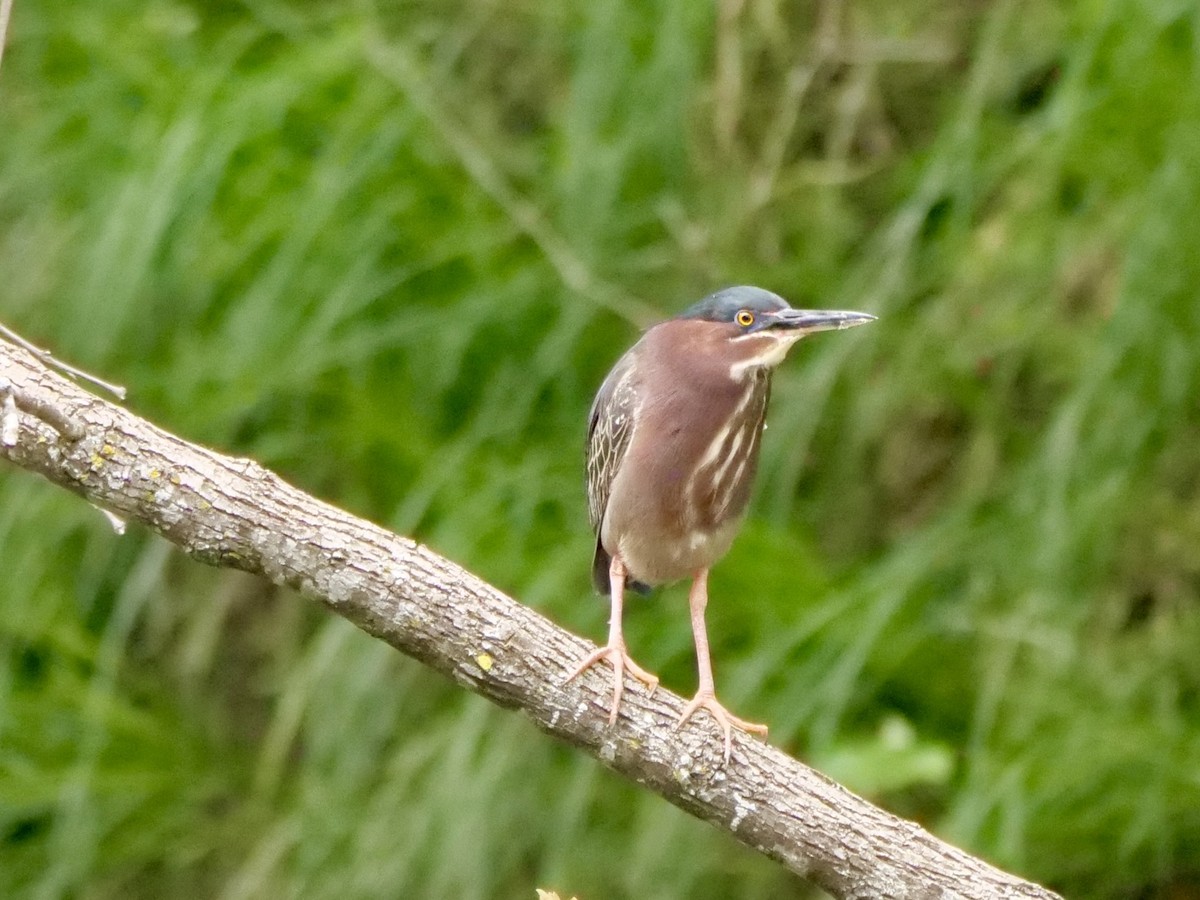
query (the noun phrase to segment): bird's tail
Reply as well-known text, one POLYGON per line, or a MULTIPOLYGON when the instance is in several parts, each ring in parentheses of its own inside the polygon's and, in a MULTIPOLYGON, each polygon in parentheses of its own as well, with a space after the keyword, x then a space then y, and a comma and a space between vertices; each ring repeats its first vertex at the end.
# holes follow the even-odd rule
MULTIPOLYGON (((611 556, 604 548, 598 534, 592 567, 592 581, 598 592, 604 596, 611 596, 610 570, 611 556)), ((648 595, 651 591, 651 587, 645 583, 629 578, 626 582, 627 588, 641 595, 648 595)))

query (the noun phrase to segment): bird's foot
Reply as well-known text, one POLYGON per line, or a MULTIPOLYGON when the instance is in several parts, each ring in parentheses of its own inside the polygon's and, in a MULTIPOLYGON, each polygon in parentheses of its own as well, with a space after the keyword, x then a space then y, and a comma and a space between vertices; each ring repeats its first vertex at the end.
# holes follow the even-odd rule
POLYGON ((768 731, 767 725, 749 722, 733 715, 721 704, 717 701, 714 693, 710 691, 699 691, 685 708, 673 729, 677 730, 690 719, 697 710, 704 709, 709 712, 723 731, 724 739, 724 761, 727 766, 730 759, 732 743, 732 732, 734 728, 747 733, 766 735, 768 731))
POLYGON ((623 691, 623 677, 627 673, 636 680, 646 685, 650 694, 654 692, 659 682, 658 678, 637 665, 627 653, 623 644, 610 645, 599 648, 587 656, 572 672, 565 681, 568 683, 602 660, 607 659, 614 667, 613 698, 609 718, 610 726, 615 724, 623 691))

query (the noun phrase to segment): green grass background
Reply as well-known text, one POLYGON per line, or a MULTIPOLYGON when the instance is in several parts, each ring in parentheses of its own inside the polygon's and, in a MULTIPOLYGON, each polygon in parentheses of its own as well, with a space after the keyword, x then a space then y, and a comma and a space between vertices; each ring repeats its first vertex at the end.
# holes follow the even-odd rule
MULTIPOLYGON (((635 2, 18 0, 0 79, 0 318, 62 357, 130 387, 130 407, 187 438, 260 460, 307 490, 428 544, 573 630, 601 638, 607 609, 588 589, 590 549, 581 479, 583 423, 593 389, 639 329, 725 283, 759 283, 805 306, 864 309, 880 316, 870 327, 805 341, 778 374, 755 504, 743 534, 710 581, 718 689, 737 713, 770 723, 773 741, 873 799, 974 852, 1077 897, 1200 897, 1200 18, 1192 2, 783 2, 779 0, 635 2)), ((772 864, 285 591, 193 563, 138 527, 117 537, 95 509, 11 468, 0 475, 0 896, 28 898, 532 898, 537 885, 585 898, 810 897, 811 890, 772 864)), ((684 594, 675 587, 628 611, 633 655, 684 694, 695 686, 684 594)))

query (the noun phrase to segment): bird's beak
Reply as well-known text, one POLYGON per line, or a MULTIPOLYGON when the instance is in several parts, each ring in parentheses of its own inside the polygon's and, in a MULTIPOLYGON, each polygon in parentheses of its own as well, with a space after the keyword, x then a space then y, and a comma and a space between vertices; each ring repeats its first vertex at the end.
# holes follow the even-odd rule
POLYGON ((775 320, 772 324, 773 328, 805 334, 829 330, 841 330, 874 321, 876 317, 866 313, 851 311, 836 311, 802 310, 787 308, 774 313, 775 320))

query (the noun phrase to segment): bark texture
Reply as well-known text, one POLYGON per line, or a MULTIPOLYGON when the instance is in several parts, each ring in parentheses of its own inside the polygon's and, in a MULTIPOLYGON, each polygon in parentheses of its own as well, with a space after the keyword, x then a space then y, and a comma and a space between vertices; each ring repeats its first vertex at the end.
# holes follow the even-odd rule
POLYGON ((652 697, 636 684, 626 691, 617 725, 607 727, 611 672, 603 665, 564 685, 571 667, 594 647, 428 549, 307 495, 251 460, 226 456, 183 440, 51 371, 25 350, 0 339, 0 392, 9 425, 0 455, 126 520, 144 523, 197 560, 241 569, 292 587, 384 641, 500 705, 521 711, 546 733, 572 745, 840 898, 1052 898, 1058 895, 999 870, 939 840, 914 823, 890 815, 768 744, 736 735, 731 763, 724 766, 722 738, 709 719, 699 716, 678 732, 671 730, 684 701, 661 687, 652 697))

